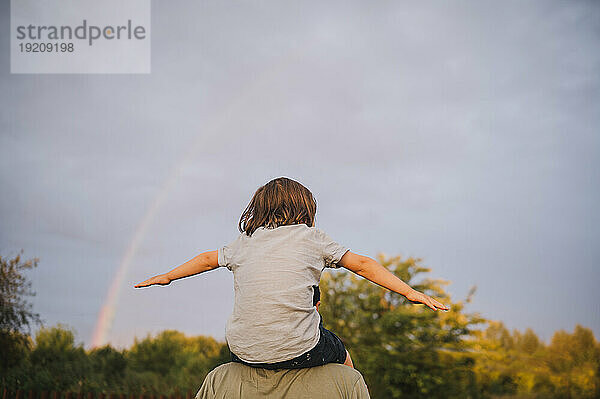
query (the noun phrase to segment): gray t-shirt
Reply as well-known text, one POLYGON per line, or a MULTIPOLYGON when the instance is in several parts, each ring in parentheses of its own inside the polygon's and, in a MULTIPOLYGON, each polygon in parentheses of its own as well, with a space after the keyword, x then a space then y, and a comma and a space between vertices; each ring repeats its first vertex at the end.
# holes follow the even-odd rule
POLYGON ((218 263, 233 272, 235 300, 233 311, 226 325, 226 338, 231 351, 247 363, 273 363, 292 359, 310 350, 318 343, 320 317, 312 303, 314 285, 318 285, 324 267, 335 267, 348 248, 335 242, 321 230, 301 224, 257 229, 250 237, 242 232, 234 242, 218 250, 218 263))

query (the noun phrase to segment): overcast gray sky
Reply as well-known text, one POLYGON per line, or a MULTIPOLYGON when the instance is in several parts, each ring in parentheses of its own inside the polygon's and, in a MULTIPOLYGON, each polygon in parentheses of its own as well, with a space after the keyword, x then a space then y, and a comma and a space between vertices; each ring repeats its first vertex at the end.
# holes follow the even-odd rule
POLYGON ((122 286, 109 341, 118 347, 131 344, 134 337, 169 329, 224 338, 225 323, 233 304, 232 275, 223 269, 154 289, 134 290, 132 284, 183 263, 200 252, 217 248, 235 239, 237 219, 256 188, 281 174, 298 180, 312 190, 318 202, 317 225, 342 244, 367 255, 385 254, 421 257, 433 277, 452 281, 448 289, 455 300, 464 299, 471 285, 479 288, 468 310, 518 329, 532 328, 547 341, 558 328, 572 331, 577 322, 600 334, 599 278, 600 62, 600 2, 511 1, 429 2, 153 1, 152 6, 152 73, 148 75, 10 75, 8 1, 0 4, 3 33, 0 44, 0 254, 11 257, 23 248, 27 257, 40 257, 40 267, 30 274, 35 292, 34 305, 48 326, 61 322, 76 329, 78 340, 88 344, 110 284, 145 215, 151 214, 122 286))

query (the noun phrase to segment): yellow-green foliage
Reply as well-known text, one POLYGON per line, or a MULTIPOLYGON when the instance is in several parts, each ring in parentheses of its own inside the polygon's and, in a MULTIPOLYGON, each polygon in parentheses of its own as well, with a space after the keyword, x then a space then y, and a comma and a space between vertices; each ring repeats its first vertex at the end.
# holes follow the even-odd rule
POLYGON ((357 368, 363 373, 372 396, 376 398, 454 398, 477 397, 478 393, 473 367, 474 357, 471 351, 471 342, 464 338, 471 336, 473 327, 485 321, 477 314, 464 313, 465 300, 453 302, 443 288, 449 282, 425 278, 417 280, 418 276, 431 270, 420 265, 421 259, 394 257, 388 258, 380 254, 378 258, 380 263, 414 288, 438 299, 452 308, 449 312, 435 312, 422 305, 415 305, 405 300, 403 296, 393 293, 350 273, 341 272, 324 275, 321 285, 322 300, 321 311, 325 326, 340 336, 349 350, 357 368))
POLYGON ((600 398, 600 377, 598 373, 600 369, 600 345, 595 339, 591 330, 577 325, 572 335, 564 331, 556 332, 548 345, 541 341, 531 329, 527 329, 523 334, 516 330, 511 334, 504 326, 502 322, 490 322, 488 328, 479 334, 475 342, 477 351, 476 372, 479 384, 485 392, 500 395, 518 395, 523 398, 600 398))
POLYGON ((373 398, 477 398, 500 397, 525 398, 600 398, 600 350, 591 330, 578 325, 572 334, 562 331, 556 332, 549 345, 541 341, 533 330, 509 332, 501 322, 485 320, 477 314, 465 313, 465 307, 474 292, 474 288, 464 301, 453 301, 443 288, 449 282, 417 277, 431 271, 414 258, 388 257, 380 255, 378 261, 416 289, 435 297, 451 307, 451 312, 434 312, 422 305, 412 305, 400 295, 394 294, 350 273, 325 274, 321 284, 322 298, 321 311, 325 325, 341 337, 349 350, 357 367, 364 375, 373 398))
MULTIPOLYGON (((387 268, 415 288, 441 300, 452 309, 448 312, 435 312, 424 306, 411 304, 403 298, 349 272, 325 273, 321 284, 322 300, 321 311, 325 326, 341 337, 352 355, 356 367, 363 373, 373 398, 555 398, 600 398, 600 347, 591 330, 577 325, 573 333, 557 331, 549 344, 543 343, 531 329, 509 332, 501 322, 484 320, 479 314, 464 311, 475 289, 463 301, 455 301, 444 291, 446 281, 423 278, 431 270, 422 266, 420 259, 382 256, 377 259, 387 268)), ((225 343, 204 336, 188 337, 177 331, 164 331, 155 336, 138 340, 127 350, 118 350, 108 346, 87 351, 80 344, 76 344, 73 331, 61 326, 41 329, 33 340, 23 331, 9 325, 0 329, 0 340, 3 360, 0 364, 0 385, 10 390, 21 389, 139 394, 170 394, 198 389, 207 373, 216 365, 229 361, 229 352, 225 343)), ((19 273, 6 273, 7 280, 14 280, 19 273)))

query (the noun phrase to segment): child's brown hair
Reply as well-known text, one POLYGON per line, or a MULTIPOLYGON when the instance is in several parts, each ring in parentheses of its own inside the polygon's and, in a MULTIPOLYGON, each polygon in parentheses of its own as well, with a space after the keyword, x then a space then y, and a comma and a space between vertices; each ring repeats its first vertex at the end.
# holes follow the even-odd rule
POLYGON ((311 228, 314 224, 314 220, 316 212, 316 202, 312 194, 308 189, 298 182, 288 178, 281 177, 272 180, 263 186, 259 187, 241 216, 238 227, 240 232, 244 232, 250 237, 258 227, 267 227, 272 228, 280 226, 298 224, 305 224, 311 228))

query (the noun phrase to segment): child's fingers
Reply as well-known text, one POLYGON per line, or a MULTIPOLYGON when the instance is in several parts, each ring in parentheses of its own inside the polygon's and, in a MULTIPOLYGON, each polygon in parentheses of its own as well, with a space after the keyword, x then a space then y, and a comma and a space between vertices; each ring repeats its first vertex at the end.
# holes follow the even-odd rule
POLYGON ((429 307, 433 310, 436 310, 434 305, 433 302, 433 298, 430 297, 430 296, 423 294, 421 302, 422 303, 429 307))
POLYGON ((436 307, 442 310, 448 310, 448 308, 444 305, 441 303, 437 302, 436 305, 436 307))
POLYGON ((426 303, 432 310, 437 311, 438 309, 446 311, 450 309, 448 308, 444 305, 438 301, 430 297, 429 296, 427 303, 426 303))
POLYGON ((438 301, 432 298, 433 304, 434 304, 436 308, 438 308, 442 310, 448 310, 448 309, 445 305, 438 301))
POLYGON ((427 298, 429 299, 425 301, 425 304, 433 310, 437 310, 433 302, 433 299, 431 298, 427 298))
POLYGON ((421 298, 413 300, 408 300, 412 303, 416 304, 421 303, 427 306, 432 309, 432 310, 437 311, 438 309, 448 311, 449 309, 448 307, 431 297, 427 295, 423 294, 422 293, 421 298))

